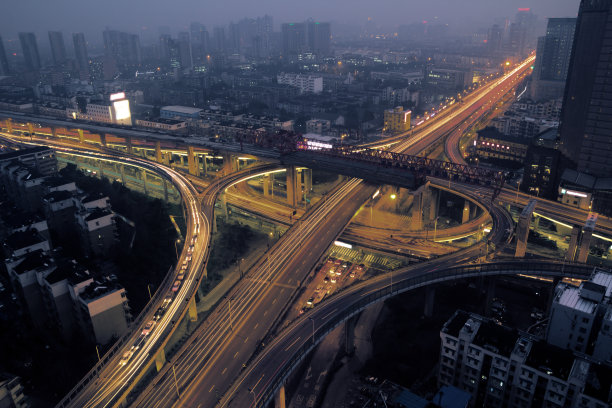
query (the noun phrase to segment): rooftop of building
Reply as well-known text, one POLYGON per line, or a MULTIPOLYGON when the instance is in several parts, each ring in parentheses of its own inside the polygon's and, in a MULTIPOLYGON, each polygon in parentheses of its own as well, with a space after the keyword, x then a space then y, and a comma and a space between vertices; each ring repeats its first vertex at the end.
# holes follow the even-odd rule
POLYGON ((106 209, 96 208, 94 210, 85 217, 85 221, 91 221, 105 217, 112 214, 112 212, 106 209))
POLYGON ((425 408, 428 406, 429 402, 425 399, 415 394, 407 389, 402 389, 398 394, 393 400, 393 402, 396 406, 408 408, 425 408))
POLYGON ((37 244, 46 241, 35 229, 29 229, 24 231, 17 231, 8 236, 5 241, 6 245, 7 245, 14 250, 23 248, 37 244))
POLYGON ((52 203, 67 200, 72 198, 72 193, 68 191, 62 190, 58 190, 60 191, 55 191, 51 192, 43 197, 44 200, 50 203, 52 203))
POLYGON ((593 176, 570 169, 565 169, 561 177, 561 182, 565 184, 565 183, 569 183, 571 185, 582 187, 589 189, 593 188, 597 179, 593 176))
POLYGON ((514 143, 525 144, 525 145, 529 144, 529 139, 521 137, 508 136, 502 133, 494 127, 489 126, 477 132, 479 140, 480 139, 499 140, 514 143))
POLYGON ((7 226, 12 230, 30 226, 33 224, 40 222, 45 221, 45 217, 41 214, 37 213, 25 213, 21 211, 11 211, 10 214, 3 214, 2 218, 7 226))
POLYGON ((155 118, 145 119, 141 119, 141 120, 150 122, 163 124, 170 125, 177 125, 183 123, 185 123, 185 121, 176 119, 172 119, 166 118, 157 117, 155 118))
POLYGON ((591 276, 590 281, 594 284, 599 285, 605 288, 605 298, 612 298, 612 274, 609 270, 599 269, 601 268, 596 268, 591 276))
POLYGON ((511 354, 519 337, 517 330, 507 327, 499 325, 488 319, 482 322, 472 343, 485 349, 510 358, 511 354))
POLYGON ((199 113, 203 110, 202 109, 183 106, 178 106, 175 105, 171 106, 165 106, 160 109, 163 111, 168 111, 186 114, 195 114, 199 113))
POLYGON ((444 332, 452 336, 457 337, 459 336, 459 333, 466 323, 470 316, 469 313, 462 310, 457 310, 453 316, 446 322, 442 330, 444 332))
POLYGON ((100 192, 96 192, 94 193, 90 193, 83 196, 80 201, 84 204, 96 201, 102 199, 108 199, 108 197, 102 193, 100 192))
POLYGON ((14 268, 16 273, 21 274, 31 271, 39 269, 52 267, 54 264, 53 258, 48 255, 48 254, 41 250, 37 250, 32 252, 25 255, 22 259, 14 268))
POLYGON ((591 300, 583 298, 580 294, 580 288, 567 284, 560 284, 561 291, 558 291, 554 301, 560 305, 585 313, 590 314, 594 313, 597 306, 597 303, 591 300))
POLYGON ((526 361, 527 365, 544 373, 566 381, 568 378, 572 368, 574 360, 574 356, 571 352, 549 344, 542 340, 534 341, 526 361))
POLYGON ((15 151, 3 153, 0 154, 0 161, 12 160, 18 158, 22 156, 39 153, 48 152, 53 152, 53 149, 43 146, 34 147, 22 149, 15 151))
POLYGON ((612 404, 612 367, 608 365, 591 364, 587 377, 587 379, 584 390, 584 394, 609 404, 612 404))
POLYGON ((80 283, 91 278, 88 270, 73 259, 59 259, 57 262, 57 268, 44 279, 51 284, 59 282, 63 280, 68 280, 72 284, 80 283))
POLYGON ((45 183, 47 186, 52 187, 57 187, 64 186, 69 184, 74 183, 74 182, 60 176, 54 176, 46 178, 45 183))
POLYGON ((122 289, 121 285, 115 282, 109 281, 102 282, 100 281, 95 281, 88 285, 87 285, 79 295, 82 300, 87 303, 94 301, 108 294, 116 291, 122 289))
POLYGON ((434 406, 438 406, 446 408, 464 408, 468 405, 471 398, 471 394, 465 391, 451 385, 441 387, 432 400, 432 404, 438 404, 434 406))

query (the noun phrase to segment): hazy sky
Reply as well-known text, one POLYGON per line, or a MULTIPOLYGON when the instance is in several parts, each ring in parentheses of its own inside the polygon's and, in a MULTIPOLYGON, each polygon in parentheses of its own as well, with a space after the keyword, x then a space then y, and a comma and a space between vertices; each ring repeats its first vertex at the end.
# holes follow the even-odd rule
POLYGON ((162 25, 170 26, 175 32, 185 28, 193 21, 198 21, 210 26, 225 24, 232 20, 236 21, 244 17, 254 17, 266 14, 273 16, 277 30, 280 23, 292 20, 300 21, 310 17, 323 21, 336 21, 344 23, 360 23, 371 17, 377 24, 393 26, 400 24, 432 19, 437 16, 442 21, 457 25, 463 25, 467 22, 481 23, 484 27, 488 21, 498 17, 513 17, 519 7, 529 7, 540 17, 561 17, 576 16, 580 0, 213 0, 13 0, 0 0, 0 33, 6 38, 15 38, 18 31, 35 31, 39 36, 50 30, 60 30, 66 33, 83 31, 88 35, 101 36, 100 32, 107 27, 143 34, 157 35, 158 27, 162 25))

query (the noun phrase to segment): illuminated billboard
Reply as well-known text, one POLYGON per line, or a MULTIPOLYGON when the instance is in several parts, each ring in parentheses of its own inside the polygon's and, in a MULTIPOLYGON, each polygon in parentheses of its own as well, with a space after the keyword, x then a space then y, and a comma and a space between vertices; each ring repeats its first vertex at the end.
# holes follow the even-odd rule
POLYGON ((115 119, 116 121, 128 119, 131 117, 129 102, 128 100, 119 100, 121 101, 117 101, 113 102, 113 106, 115 114, 115 119))
POLYGON ((110 101, 115 101, 123 99, 125 99, 125 93, 123 92, 118 92, 120 93, 111 94, 110 97, 110 101))

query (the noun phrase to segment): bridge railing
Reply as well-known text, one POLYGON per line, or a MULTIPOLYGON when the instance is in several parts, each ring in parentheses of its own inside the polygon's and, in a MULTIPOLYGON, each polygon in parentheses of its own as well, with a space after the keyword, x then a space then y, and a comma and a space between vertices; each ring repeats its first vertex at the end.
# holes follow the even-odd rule
MULTIPOLYGON (((593 266, 582 264, 565 264, 550 262, 536 262, 511 261, 505 262, 459 266, 437 271, 419 273, 385 286, 378 290, 358 300, 316 329, 312 337, 308 339, 302 345, 284 364, 278 371, 274 379, 265 390, 257 402, 257 407, 264 407, 274 399, 276 393, 296 367, 323 338, 340 324, 363 310, 370 305, 407 291, 433 284, 451 280, 484 276, 509 275, 522 274, 541 277, 561 277, 588 278, 593 270, 593 266)), ((376 279, 389 279, 385 274, 376 279)), ((307 324, 304 319, 295 324, 307 324)), ((333 297, 327 301, 333 301, 333 297)))
POLYGON ((464 181, 486 185, 501 186, 505 181, 506 174, 502 171, 432 159, 426 157, 416 156, 384 150, 375 149, 352 146, 328 148, 313 150, 304 142, 298 142, 296 148, 300 151, 308 151, 313 153, 351 160, 365 162, 388 167, 399 167, 415 172, 417 176, 433 176, 453 179, 457 181, 464 181))

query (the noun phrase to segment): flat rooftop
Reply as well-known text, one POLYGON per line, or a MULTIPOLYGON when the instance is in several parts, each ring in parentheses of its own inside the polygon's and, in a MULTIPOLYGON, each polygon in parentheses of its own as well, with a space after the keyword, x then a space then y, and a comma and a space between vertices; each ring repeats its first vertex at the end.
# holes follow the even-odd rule
POLYGON ((597 303, 593 301, 584 298, 580 296, 580 289, 576 287, 569 285, 565 285, 564 289, 558 296, 556 300, 558 304, 586 313, 590 314, 594 313, 597 303))
POLYGON ((549 344, 542 340, 540 341, 533 342, 531 349, 526 361, 527 365, 533 368, 563 380, 566 381, 568 378, 572 368, 574 360, 574 356, 571 352, 549 344))
POLYGON ((34 147, 3 153, 0 154, 0 161, 10 160, 18 158, 22 156, 46 152, 53 152, 53 149, 43 146, 34 147))
POLYGON ((464 326, 470 316, 466 311, 458 310, 444 326, 442 331, 454 337, 458 337, 460 331, 464 326))
POLYGON ((495 352, 509 358, 519 337, 518 331, 504 326, 501 326, 487 319, 483 321, 479 328, 473 341, 473 343, 484 349, 495 352))
POLYGON ((167 111, 180 113, 187 114, 195 114, 199 113, 203 110, 202 109, 183 106, 165 106, 161 108, 161 111, 167 111))

